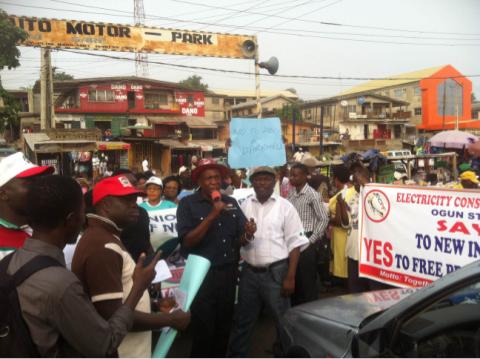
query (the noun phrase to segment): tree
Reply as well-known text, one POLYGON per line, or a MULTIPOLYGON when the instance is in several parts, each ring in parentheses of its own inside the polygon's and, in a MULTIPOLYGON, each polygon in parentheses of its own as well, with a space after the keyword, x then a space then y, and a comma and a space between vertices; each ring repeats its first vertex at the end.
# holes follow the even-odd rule
MULTIPOLYGON (((58 72, 57 71, 58 68, 56 67, 52 67, 52 77, 54 82, 56 81, 73 80, 74 78, 74 76, 62 71, 58 72)), ((39 88, 40 86, 40 79, 39 79, 35 82, 34 87, 35 88, 39 88)))
POLYGON ((472 102, 476 101, 476 97, 474 93, 472 91, 471 96, 471 102, 472 102))
POLYGON ((1 10, 0 11, 0 70, 3 70, 5 66, 9 69, 17 67, 21 64, 19 62, 20 52, 17 47, 18 43, 25 40, 28 36, 26 32, 19 28, 14 25, 10 20, 7 13, 1 10))
POLYGON ((287 88, 286 91, 288 91, 294 94, 297 94, 297 90, 294 88, 287 88))
POLYGON ((206 91, 208 88, 208 84, 202 83, 202 76, 193 75, 191 76, 190 76, 186 79, 179 82, 179 84, 184 86, 192 90, 199 90, 206 91))
MULTIPOLYGON (((1 10, 0 11, 0 70, 2 70, 6 67, 9 69, 15 68, 20 65, 19 58, 21 54, 17 47, 18 43, 23 41, 28 37, 27 33, 13 24, 8 17, 7 13, 1 10)), ((0 80, 0 131, 4 132, 6 128, 10 128, 11 136, 18 131, 19 121, 18 113, 20 109, 20 105, 17 100, 6 91, 4 90, 0 80)))

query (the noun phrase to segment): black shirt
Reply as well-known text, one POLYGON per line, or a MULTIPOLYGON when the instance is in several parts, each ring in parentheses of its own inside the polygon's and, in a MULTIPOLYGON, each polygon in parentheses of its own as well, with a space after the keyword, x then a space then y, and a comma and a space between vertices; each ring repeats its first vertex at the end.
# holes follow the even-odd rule
POLYGON ((182 245, 182 251, 186 256, 190 253, 204 257, 210 260, 213 268, 228 264, 233 264, 237 262, 239 258, 239 251, 240 245, 239 238, 244 232, 244 227, 246 219, 237 202, 234 198, 222 194, 222 201, 227 204, 226 209, 217 217, 208 230, 205 236, 196 247, 192 249, 188 249, 183 246, 183 239, 187 234, 198 226, 209 214, 212 210, 213 206, 211 202, 202 196, 201 192, 198 191, 193 194, 182 199, 177 209, 177 228, 178 236, 182 245))
POLYGON ((128 226, 124 228, 120 235, 121 240, 127 250, 133 258, 136 263, 141 253, 148 253, 149 248, 151 247, 150 238, 149 217, 147 211, 143 208, 139 206, 139 217, 137 222, 128 226))

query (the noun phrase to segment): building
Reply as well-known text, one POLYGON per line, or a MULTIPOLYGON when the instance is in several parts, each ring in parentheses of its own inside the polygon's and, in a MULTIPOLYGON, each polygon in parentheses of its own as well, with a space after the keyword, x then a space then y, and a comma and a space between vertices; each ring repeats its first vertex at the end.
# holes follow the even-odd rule
MULTIPOLYGON (((208 96, 202 91, 193 91, 178 84, 132 76, 78 79, 54 82, 55 113, 57 128, 74 129, 99 129, 103 135, 102 149, 106 151, 124 149, 123 142, 129 145, 128 166, 141 171, 142 160, 147 159, 152 169, 162 176, 177 172, 182 165, 189 165, 192 156, 216 157, 224 154, 224 141, 218 140, 218 130, 226 126, 223 104, 223 97, 212 93, 208 96)), ((118 156, 107 156, 113 168, 117 168, 125 162, 118 156)))
POLYGON ((302 118, 321 125, 325 139, 336 141, 394 140, 401 146, 403 141, 414 142, 416 130, 414 125, 409 124, 410 114, 406 109, 410 103, 373 93, 363 95, 359 97, 355 94, 337 96, 324 99, 305 102, 302 106, 302 118))
POLYGON ((418 129, 428 131, 435 131, 455 128, 458 119, 458 128, 480 128, 480 122, 471 119, 471 103, 472 83, 450 64, 397 75, 385 80, 375 80, 364 83, 343 92, 339 96, 349 96, 354 95, 359 98, 369 94, 374 94, 409 103, 404 110, 410 113, 409 124, 415 125, 418 129))
MULTIPOLYGON (((217 89, 213 90, 213 92, 218 95, 224 97, 225 109, 229 110, 228 109, 232 106, 251 101, 256 101, 256 90, 239 90, 217 89)), ((286 90, 267 90, 261 89, 260 94, 260 98, 266 98, 281 95, 286 98, 293 100, 298 100, 298 95, 292 91, 286 90)))

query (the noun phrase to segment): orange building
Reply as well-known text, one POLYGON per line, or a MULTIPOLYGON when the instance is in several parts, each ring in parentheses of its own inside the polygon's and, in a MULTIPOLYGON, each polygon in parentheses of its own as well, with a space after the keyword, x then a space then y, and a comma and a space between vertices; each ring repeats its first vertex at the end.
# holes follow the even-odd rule
POLYGON ((421 80, 419 84, 422 92, 422 124, 418 126, 419 129, 430 130, 436 130, 455 129, 458 120, 458 128, 480 128, 480 121, 471 119, 471 104, 472 82, 449 64, 443 67, 432 75, 421 80))
POLYGON ((455 128, 458 116, 458 128, 480 129, 480 121, 471 118, 471 102, 472 82, 451 65, 443 65, 387 77, 383 79, 374 80, 363 83, 344 91, 340 95, 335 97, 340 100, 344 97, 356 96, 360 99, 372 94, 380 95, 405 102, 404 111, 409 125, 421 130, 436 131, 455 128))

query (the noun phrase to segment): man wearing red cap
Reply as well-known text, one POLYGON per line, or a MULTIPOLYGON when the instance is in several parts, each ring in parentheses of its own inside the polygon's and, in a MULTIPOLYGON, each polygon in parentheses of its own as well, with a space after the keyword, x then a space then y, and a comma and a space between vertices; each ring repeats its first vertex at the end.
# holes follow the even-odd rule
POLYGON ((235 199, 219 193, 222 179, 229 172, 227 168, 219 165, 210 159, 202 159, 192 173, 192 182, 198 184, 199 190, 181 200, 177 210, 177 230, 184 254, 194 254, 202 256, 210 260, 211 267, 191 307, 193 340, 191 353, 191 357, 225 357, 233 318, 235 290, 240 242, 252 238, 256 226, 247 221, 235 199))
MULTIPOLYGON (((95 186, 92 195, 95 214, 87 214, 88 226, 78 244, 72 262, 72 271, 77 275, 98 312, 107 320, 121 306, 132 285, 132 274, 135 267, 135 263, 123 245, 119 236, 122 228, 136 221, 139 215, 139 210, 136 202, 137 196, 145 194, 133 186, 124 174, 104 179, 95 186)), ((181 311, 175 311, 169 314, 150 314, 150 297, 146 290, 136 308, 133 331, 127 335, 118 349, 119 357, 151 357, 151 330, 169 326, 182 330, 189 324, 189 314, 181 311)))
POLYGON ((20 151, 7 157, 0 161, 0 260, 11 252, 22 247, 25 241, 30 235, 31 231, 27 225, 26 214, 27 205, 26 196, 32 178, 39 175, 52 173, 54 169, 48 166, 37 166, 28 161, 20 151))

